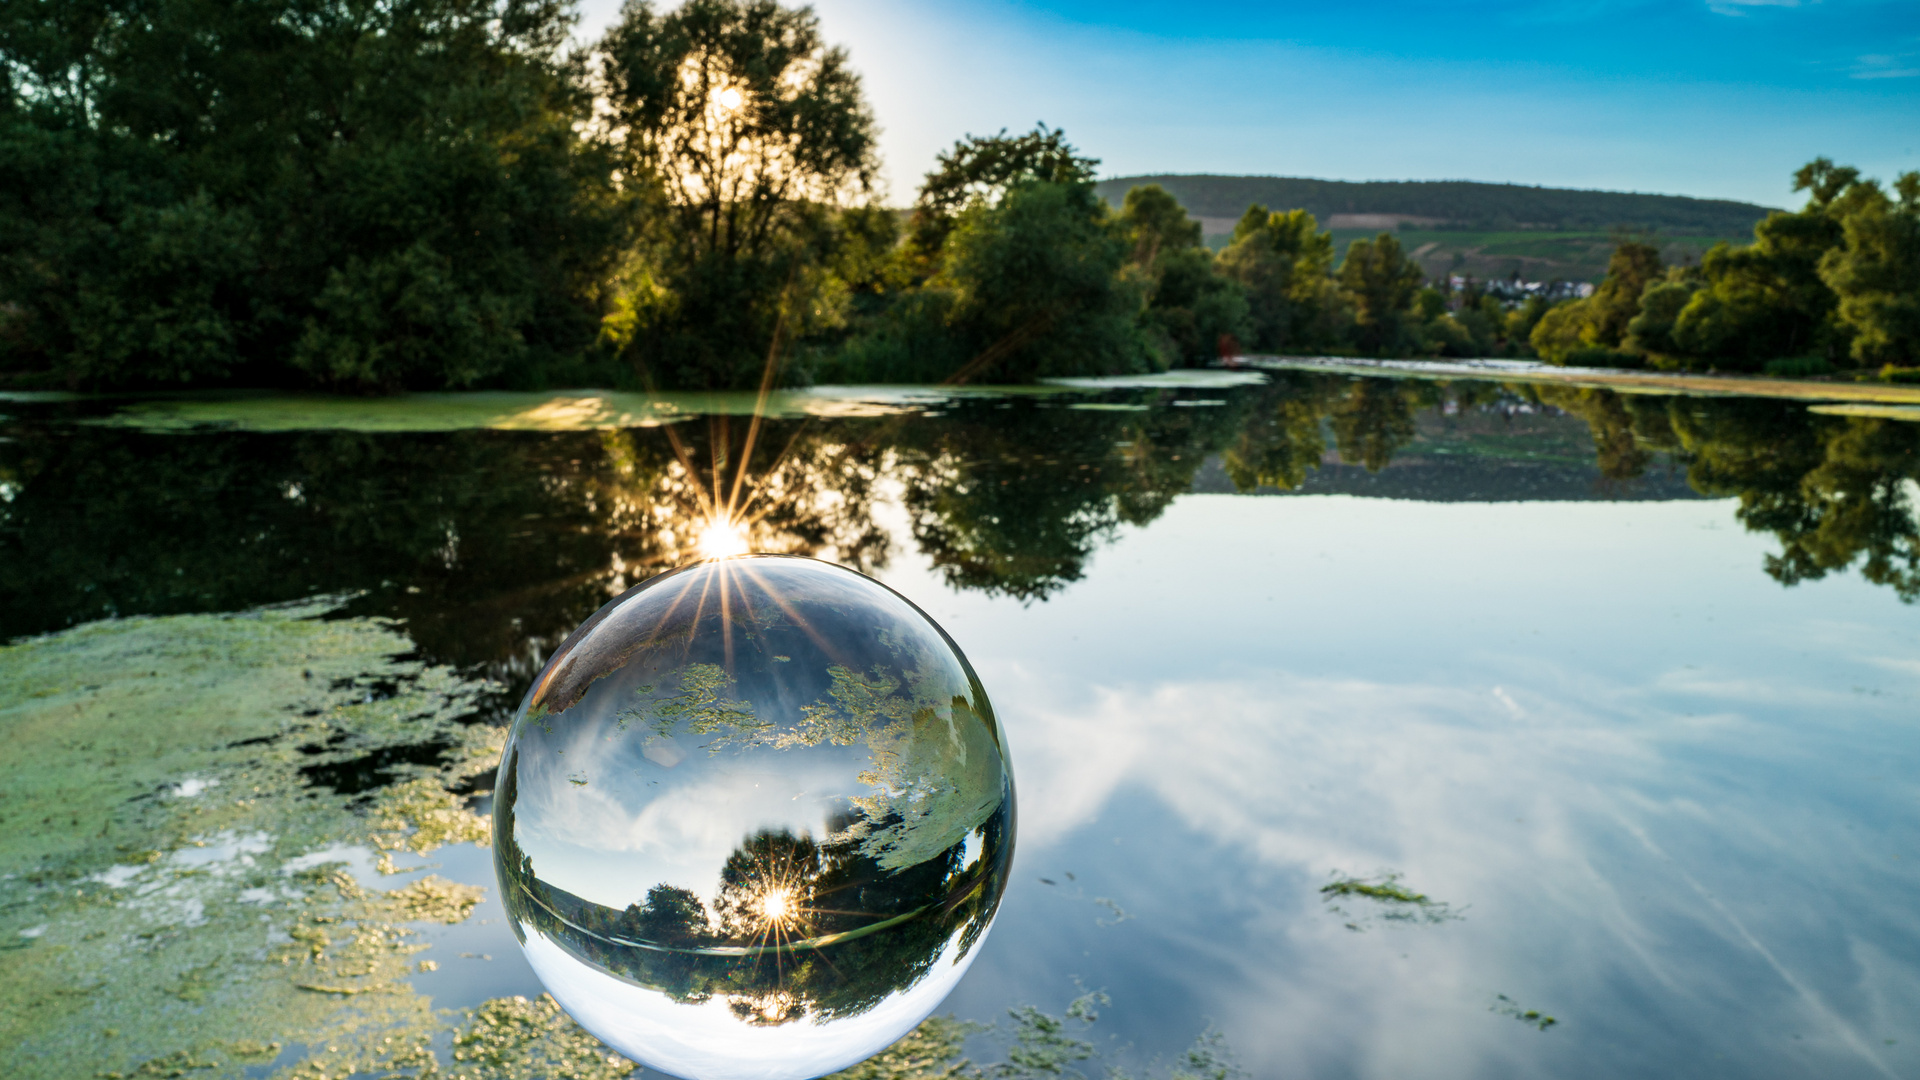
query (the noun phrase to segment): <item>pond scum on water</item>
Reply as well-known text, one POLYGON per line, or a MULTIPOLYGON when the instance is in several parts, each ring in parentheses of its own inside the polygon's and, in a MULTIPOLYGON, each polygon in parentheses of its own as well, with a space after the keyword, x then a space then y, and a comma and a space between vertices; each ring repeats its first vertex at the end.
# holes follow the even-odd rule
MULTIPOLYGON (((0 1075, 12 1080, 265 1077, 292 1080, 435 1076, 471 1080, 598 1080, 629 1075, 635 1068, 575 1025, 549 997, 491 999, 470 1010, 439 1010, 407 977, 431 968, 417 926, 465 922, 484 890, 429 874, 395 888, 370 887, 349 871, 355 861, 398 874, 393 856, 425 855, 447 844, 489 842, 490 820, 469 810, 459 788, 497 762, 502 730, 477 718, 497 686, 407 658, 413 646, 388 619, 331 617, 345 597, 224 614, 109 619, 0 647, 0 731, 10 751, 0 762, 0 1075)), ((1028 1006, 1012 1012, 1010 1060, 981 1069, 961 1058, 966 1038, 984 1028, 936 1015, 886 1051, 835 1080, 1034 1080, 1080 1076, 1070 1065, 1097 1055, 1061 1021, 1028 1006)), ((1231 1080, 1239 1070, 1211 1028, 1172 1070, 1192 1080, 1231 1080)), ((1067 1017, 1090 1025, 1095 1014, 1076 1003, 1067 1017)))
POLYGON ((446 843, 487 841, 488 826, 451 788, 494 764, 498 729, 469 721, 492 686, 401 657, 411 644, 382 619, 320 619, 338 600, 230 614, 108 620, 0 648, 0 721, 10 752, 0 764, 0 1074, 14 1079, 272 1075, 306 1080, 357 1075, 446 1075, 430 1044, 451 1028, 451 1076, 623 1076, 631 1068, 571 1023, 549 1000, 499 999, 464 1015, 439 1011, 406 980, 423 948, 410 926, 464 921, 482 891, 430 875, 395 889, 364 888, 345 868, 354 854, 424 854, 446 843), (392 781, 367 798, 304 782, 302 768, 351 763, 383 748, 435 746, 434 764, 388 766, 392 781))

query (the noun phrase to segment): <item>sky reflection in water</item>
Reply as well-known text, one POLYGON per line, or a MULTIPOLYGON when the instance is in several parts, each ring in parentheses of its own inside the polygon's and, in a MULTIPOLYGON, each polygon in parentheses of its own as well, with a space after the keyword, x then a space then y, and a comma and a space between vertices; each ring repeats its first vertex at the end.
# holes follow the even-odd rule
MULTIPOLYGON (((1065 604, 1018 614, 955 597, 946 616, 996 687, 1030 797, 1000 935, 955 999, 965 1014, 1064 970, 1122 991, 1110 1015, 1117 1031, 1163 1052, 1211 1016, 1262 1075, 1458 1076, 1663 1074, 1683 1061, 1711 1075, 1875 1075, 1909 1062, 1920 944, 1912 913, 1915 637, 1908 608, 1852 579, 1785 591, 1754 572, 1767 544, 1729 525, 1727 503, 1441 505, 1348 499, 1270 500, 1194 496, 1102 555, 1065 604), (1466 910, 1457 923, 1346 927, 1317 894, 1330 874, 1396 869, 1421 890, 1466 910), (1493 1012, 1501 994, 1562 1021, 1541 1033, 1493 1012), (1099 909, 1066 897, 1074 889, 1115 899, 1133 918, 1102 928, 1099 909), (1221 535, 1262 538, 1236 554, 1195 557, 1221 535)), ((926 584, 890 577, 909 596, 926 584)))
MULTIPOLYGON (((934 416, 775 424, 767 437, 789 499, 755 539, 863 565, 939 620, 967 652, 1000 713, 1022 789, 1021 842, 995 930, 946 1007, 984 1021, 1019 1001, 1057 1009, 1082 983, 1113 995, 1094 1034, 1136 1063, 1174 1056, 1211 1019, 1256 1076, 1900 1076, 1920 1065, 1920 923, 1913 913, 1920 831, 1913 702, 1920 666, 1914 609, 1897 597, 1911 544, 1914 428, 1891 421, 1807 417, 1799 404, 1566 397, 1603 436, 1598 465, 1587 421, 1527 412, 1487 389, 1454 405, 1398 383, 1282 380, 1272 389, 1208 390, 1228 405, 1172 407, 1177 391, 1142 394, 1143 413, 975 401, 934 416), (1381 904, 1322 896, 1333 876, 1389 874, 1460 916, 1438 922, 1388 920, 1381 904), (1804 572, 1848 535, 1884 561, 1879 580, 1804 572), (1301 495, 1224 495, 1239 478, 1300 479, 1301 495), (1803 549, 1769 576, 1782 540, 1747 523, 1789 530, 1803 549), (1673 415, 1679 436, 1645 437, 1648 408, 1673 415), (1685 460, 1708 491, 1744 497, 1704 499, 1684 483, 1685 460), (1545 1030, 1514 1018, 1529 1009, 1558 1020, 1545 1030)), ((681 557, 648 521, 678 512, 678 479, 644 439, 519 433, 139 436, 19 427, 5 459, 12 520, 8 633, 35 632, 107 611, 229 610, 317 587, 370 589, 359 610, 401 616, 426 653, 524 683, 560 637, 614 592, 681 557), (80 478, 166 462, 244 493, 196 518, 139 490, 86 502, 80 478), (116 508, 155 539, 118 542, 119 563, 34 538, 77 535, 116 508), (322 526, 354 517, 382 523, 379 539, 322 526)), ((512 950, 497 921, 497 948, 457 927, 462 950, 512 950)), ((433 978, 439 1005, 469 1004, 453 979, 433 978)), ((485 864, 461 855, 442 874, 485 864)))

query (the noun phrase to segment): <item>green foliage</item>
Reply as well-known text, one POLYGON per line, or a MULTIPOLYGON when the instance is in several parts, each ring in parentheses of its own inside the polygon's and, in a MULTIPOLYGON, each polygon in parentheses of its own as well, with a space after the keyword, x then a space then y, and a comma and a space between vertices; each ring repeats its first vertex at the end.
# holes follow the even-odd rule
POLYGON ((1154 364, 1136 320, 1141 305, 1138 287, 1119 277, 1128 246, 1089 184, 1039 181, 1016 185, 996 204, 975 203, 961 214, 944 248, 944 266, 928 286, 952 292, 954 299, 947 327, 972 355, 965 365, 947 377, 951 381, 994 380, 1020 382, 1044 376, 1114 374, 1151 370, 1154 364))
POLYGON ((1593 296, 1556 307, 1532 299, 1513 311, 1474 290, 1420 293, 1422 270, 1392 233, 1354 241, 1336 274, 1333 237, 1315 214, 1410 213, 1435 228, 1514 221, 1591 229, 1600 220, 1705 237, 1759 209, 1738 204, 1467 184, 1377 184, 1187 177, 1133 186, 1109 213, 1089 159, 1055 129, 960 139, 924 179, 910 219, 869 202, 878 166, 875 123, 846 52, 827 46, 814 12, 771 0, 693 0, 670 11, 632 0, 592 55, 562 56, 573 15, 557 0, 441 0, 328 7, 305 0, 104 0, 79 6, 0 0, 0 58, 9 79, 0 111, 0 382, 105 387, 266 384, 367 392, 488 386, 540 388, 560 380, 655 388, 738 389, 773 380, 1003 382, 1203 364, 1239 349, 1460 357, 1536 354, 1554 363, 1810 373, 1840 362, 1903 369, 1920 361, 1920 173, 1883 188, 1821 158, 1795 175, 1807 206, 1760 220, 1751 245, 1714 247, 1697 268, 1665 272, 1653 242, 1619 243, 1593 296), (1219 215, 1222 192, 1282 195, 1248 205, 1223 252, 1210 256, 1189 210, 1219 215))
POLYGON ((629 355, 660 385, 710 388, 753 385, 783 336, 800 336, 840 324, 848 286, 839 252, 851 246, 856 278, 871 281, 874 242, 891 239, 872 210, 847 218, 833 209, 868 194, 876 170, 875 125, 845 51, 825 46, 812 10, 784 8, 774 0, 694 0, 663 16, 646 0, 635 0, 601 43, 610 124, 627 177, 665 189, 636 291, 663 290, 665 298, 648 297, 648 317, 625 344, 629 355))
POLYGON ((1845 330, 1835 321, 1836 296, 1818 273, 1824 257, 1844 241, 1843 220, 1864 193, 1856 170, 1836 167, 1820 158, 1796 174, 1796 188, 1811 193, 1807 206, 1798 213, 1774 212, 1755 228, 1755 243, 1745 247, 1717 246, 1701 260, 1703 284, 1676 318, 1670 333, 1673 349, 1664 363, 1687 369, 1759 370, 1770 358, 1816 354, 1836 355, 1844 348, 1845 330))
POLYGON ((1249 206, 1237 224, 1232 239, 1215 263, 1220 274, 1239 283, 1247 292, 1252 346, 1263 352, 1333 346, 1339 339, 1340 301, 1332 278, 1333 248, 1331 233, 1320 231, 1314 216, 1304 211, 1271 212, 1259 204, 1249 206))
POLYGON ((1698 268, 1676 267, 1661 273, 1658 251, 1640 243, 1624 243, 1616 251, 1605 280, 1592 297, 1545 312, 1529 333, 1532 346, 1544 359, 1561 364, 1632 366, 1642 361, 1661 368, 1756 371, 1777 375, 1824 374, 1843 358, 1862 366, 1903 363, 1920 356, 1920 173, 1901 176, 1892 196, 1854 170, 1819 158, 1796 172, 1796 187, 1810 194, 1801 212, 1774 212, 1755 227, 1755 243, 1737 248, 1724 243, 1709 251, 1698 268))
POLYGON ((1132 243, 1129 269, 1144 288, 1148 304, 1142 316, 1144 328, 1159 357, 1159 366, 1200 366, 1236 349, 1251 334, 1247 296, 1237 281, 1215 274, 1213 255, 1201 243, 1201 227, 1161 188, 1147 187, 1128 191, 1119 219, 1120 226, 1132 243))
POLYGON ((1201 225, 1189 217, 1186 211, 1165 189, 1154 184, 1131 189, 1126 193, 1119 216, 1134 243, 1130 261, 1139 266, 1154 266, 1162 254, 1198 247, 1203 243, 1201 225))
MULTIPOLYGON (((1024 136, 967 137, 945 154, 923 184, 906 243, 886 272, 893 287, 914 279, 924 283, 875 300, 872 312, 857 320, 846 343, 817 352, 810 369, 814 378, 833 381, 1024 382, 1046 376, 1112 374, 1152 370, 1157 359, 1139 322, 1147 283, 1125 272, 1134 234, 1094 196, 1091 181, 1096 161, 1078 156, 1060 131, 1041 126, 1024 136)), ((1215 318, 1210 307, 1199 305, 1206 318, 1215 318)))
MULTIPOLYGON (((1642 296, 1653 284, 1666 281, 1657 249, 1631 240, 1620 243, 1610 261, 1608 275, 1591 297, 1560 304, 1542 313, 1528 336, 1533 351, 1550 363, 1575 366, 1634 367, 1642 363, 1642 352, 1622 347, 1640 310, 1642 296)), ((1659 328, 1649 322, 1642 329, 1652 331, 1659 328)))
POLYGON ((1626 241, 1619 244, 1610 260, 1607 275, 1586 306, 1587 328, 1582 338, 1586 344, 1613 348, 1621 345, 1629 330, 1629 324, 1638 311, 1642 295, 1649 284, 1664 277, 1664 269, 1657 249, 1636 241, 1626 241))
POLYGON ((1013 186, 1033 182, 1079 185, 1093 183, 1098 160, 1081 156, 1065 139, 1063 132, 1040 124, 1030 133, 1009 137, 1004 129, 995 136, 967 136, 936 158, 936 169, 927 174, 917 196, 911 227, 913 248, 924 258, 932 258, 941 250, 961 211, 974 204, 996 204, 1013 186))
POLYGON ((1396 236, 1383 232, 1373 241, 1357 240, 1352 243, 1338 273, 1343 297, 1354 311, 1352 338, 1354 347, 1366 355, 1404 355, 1414 343, 1409 313, 1422 276, 1418 265, 1406 257, 1396 236))
POLYGON ((585 347, 596 329, 599 282, 625 230, 625 202, 610 185, 611 162, 575 135, 589 104, 560 52, 571 17, 549 0, 425 0, 418 4, 318 7, 296 0, 246 5, 197 0, 61 5, 51 20, 44 4, 16 0, 0 6, 0 52, 10 76, 0 132, 0 298, 8 308, 4 368, 87 386, 196 382, 315 383, 354 389, 462 385, 585 347))
POLYGON ((1648 282, 1640 297, 1637 313, 1628 321, 1622 347, 1626 351, 1647 355, 1657 365, 1664 356, 1677 352, 1677 347, 1673 339, 1673 329, 1679 317, 1701 284, 1697 279, 1677 277, 1671 273, 1665 278, 1648 282))
POLYGON ((816 383, 938 383, 961 371, 974 356, 966 343, 949 331, 948 322, 954 310, 956 297, 951 291, 934 288, 909 289, 890 297, 888 306, 879 314, 868 319, 843 343, 818 349, 809 356, 808 373, 816 383))
POLYGON ((1895 182, 1896 199, 1888 197, 1876 184, 1863 184, 1853 207, 1843 218, 1844 243, 1821 256, 1819 277, 1837 296, 1837 317, 1852 333, 1851 358, 1861 364, 1911 364, 1920 360, 1920 173, 1908 172, 1895 182))
POLYGON ((1830 290, 1818 277, 1819 260, 1840 238, 1839 226, 1822 210, 1798 214, 1776 213, 1756 229, 1756 243, 1744 248, 1716 247, 1701 262, 1706 282, 1678 315, 1670 334, 1678 367, 1754 370, 1771 357, 1801 354, 1820 347, 1835 304, 1830 290))
POLYGON ((1590 323, 1587 299, 1564 302, 1550 307, 1542 313, 1534 325, 1529 336, 1530 345, 1537 355, 1551 363, 1564 363, 1566 355, 1586 345, 1586 333, 1590 323))
POLYGON ((1461 358, 1505 356, 1509 352, 1507 332, 1509 320, 1505 305, 1470 284, 1455 296, 1432 287, 1423 288, 1414 295, 1412 333, 1417 351, 1424 355, 1461 358))
POLYGON ((1833 374, 1836 368, 1822 357, 1815 357, 1789 357, 1767 361, 1762 370, 1768 376, 1787 378, 1800 378, 1833 374))

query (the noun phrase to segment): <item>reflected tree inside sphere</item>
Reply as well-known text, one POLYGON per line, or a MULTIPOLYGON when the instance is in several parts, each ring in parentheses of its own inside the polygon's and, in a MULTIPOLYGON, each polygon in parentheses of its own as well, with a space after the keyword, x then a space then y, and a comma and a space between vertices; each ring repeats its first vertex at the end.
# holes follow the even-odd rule
POLYGON ((1013 848, 1014 794, 1001 731, 978 679, 953 641, 917 607, 868 577, 832 564, 794 556, 751 555, 710 560, 653 578, 602 608, 562 645, 533 684, 516 718, 500 766, 495 805, 496 861, 506 908, 531 965, 554 995, 592 1034, 649 1067, 698 1080, 797 1080, 838 1070, 883 1049, 931 1012, 964 973, 995 913, 1013 848))

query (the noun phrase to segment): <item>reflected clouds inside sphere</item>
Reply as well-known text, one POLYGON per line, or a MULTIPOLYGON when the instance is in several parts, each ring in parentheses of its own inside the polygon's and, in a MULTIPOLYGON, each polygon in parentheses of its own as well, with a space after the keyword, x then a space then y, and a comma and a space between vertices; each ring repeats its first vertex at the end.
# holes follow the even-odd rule
POLYGON ((934 1010, 974 959, 1003 891, 1014 840, 1014 793, 1001 730, 977 678, 956 645, 916 606, 872 579, 824 561, 756 554, 708 561, 656 577, 607 604, 561 646, 538 677, 515 719, 500 767, 495 800, 495 855, 505 907, 532 967, 560 1004, 593 1035, 646 1067, 695 1080, 801 1080, 839 1070, 885 1048, 934 1010))

